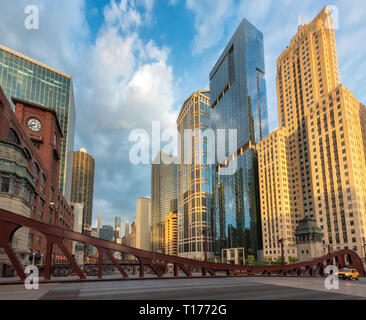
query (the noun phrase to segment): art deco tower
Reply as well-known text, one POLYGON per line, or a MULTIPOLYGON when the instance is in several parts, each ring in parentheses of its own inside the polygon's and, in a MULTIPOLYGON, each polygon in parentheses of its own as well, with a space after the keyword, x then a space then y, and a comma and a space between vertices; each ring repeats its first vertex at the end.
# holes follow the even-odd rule
POLYGON ((88 233, 91 229, 92 218, 93 202, 94 182, 94 178, 95 162, 92 156, 90 156, 84 148, 79 151, 74 152, 72 179, 72 184, 71 201, 77 203, 84 203, 83 222, 83 232, 88 233))
POLYGON ((279 135, 271 134, 271 141, 263 142, 260 146, 260 163, 262 226, 264 235, 264 256, 275 257, 280 255, 279 238, 285 239, 286 253, 293 254, 293 245, 295 240, 294 229, 302 219, 315 219, 324 234, 324 247, 330 245, 332 250, 347 248, 354 250, 360 255, 364 254, 363 249, 363 240, 366 228, 366 182, 361 177, 366 176, 365 150, 366 142, 365 108, 346 87, 340 84, 333 24, 331 12, 326 6, 312 22, 299 27, 290 44, 277 60, 277 83, 278 107, 280 127, 279 135), (268 187, 275 188, 279 195, 283 195, 281 206, 274 207, 275 202, 268 195, 268 187), (276 181, 280 174, 283 178, 280 184, 276 181), (268 175, 272 175, 272 179, 268 179, 268 175), (267 161, 269 155, 272 161, 267 161))

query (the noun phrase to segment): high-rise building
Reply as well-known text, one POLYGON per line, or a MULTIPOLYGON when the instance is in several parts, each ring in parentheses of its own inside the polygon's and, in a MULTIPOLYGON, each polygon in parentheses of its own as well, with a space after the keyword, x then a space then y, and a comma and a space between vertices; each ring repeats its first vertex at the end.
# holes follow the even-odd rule
POLYGON ((340 83, 338 67, 334 31, 331 18, 326 7, 319 14, 311 23, 299 26, 297 34, 293 37, 290 44, 277 60, 277 90, 279 121, 280 127, 287 127, 291 156, 289 164, 289 168, 292 184, 290 190, 293 211, 297 220, 305 216, 314 217, 314 200, 312 194, 311 174, 309 154, 309 144, 306 132, 306 113, 309 108, 332 90, 340 83))
POLYGON ((114 235, 114 230, 112 226, 108 225, 103 225, 103 226, 100 231, 99 238, 105 240, 109 241, 113 241, 114 235))
POLYGON ((151 244, 150 240, 151 236, 151 200, 146 198, 139 198, 137 201, 136 216, 135 220, 136 228, 136 248, 148 251, 151 251, 151 244))
POLYGON ((130 232, 130 228, 128 218, 125 224, 125 236, 127 236, 130 232))
POLYGON ((100 213, 98 214, 97 227, 97 232, 99 238, 99 232, 101 228, 102 224, 102 214, 100 213))
MULTIPOLYGON (((184 103, 177 119, 177 124, 180 140, 178 143, 178 154, 179 160, 177 175, 178 187, 177 185, 178 210, 179 256, 187 258, 204 260, 205 257, 204 230, 210 230, 211 198, 210 171, 209 165, 207 160, 208 142, 207 136, 204 135, 204 130, 208 128, 211 110, 210 105, 209 90, 202 90, 192 94, 184 103), (192 146, 192 150, 185 150, 185 146, 192 146), (189 138, 193 141, 184 141, 189 138), (191 130, 192 136, 190 135, 188 130, 191 130), (200 130, 195 133, 194 130, 200 130)), ((213 250, 213 240, 210 233, 207 242, 209 255, 212 256, 213 250)))
POLYGON ((115 217, 115 228, 116 238, 120 238, 121 236, 121 217, 115 217))
POLYGON ((82 203, 84 204, 83 227, 83 233, 90 234, 92 222, 93 199, 94 185, 94 178, 95 162, 92 156, 89 155, 86 150, 82 148, 80 151, 75 151, 73 158, 72 183, 72 189, 71 198, 72 202, 82 203))
MULTIPOLYGON (((73 231, 78 233, 82 233, 83 212, 83 204, 81 203, 72 203, 71 206, 74 212, 74 227, 73 231)), ((84 260, 84 246, 81 242, 73 241, 72 254, 73 254, 78 265, 82 264, 84 260)))
MULTIPOLYGON (((333 24, 331 12, 326 6, 309 24, 300 25, 297 33, 292 39, 290 44, 277 60, 277 89, 280 130, 270 135, 272 140, 262 142, 259 149, 261 189, 261 199, 264 239, 264 255, 271 257, 280 255, 279 246, 275 239, 282 237, 285 242, 285 254, 290 253, 295 237, 295 231, 300 222, 311 221, 312 226, 316 222, 324 234, 322 238, 324 250, 329 244, 332 250, 347 248, 354 250, 362 256, 366 225, 366 184, 362 177, 366 175, 366 164, 365 159, 366 143, 365 108, 350 91, 340 84, 333 24), (268 187, 281 197, 281 204, 265 191, 268 187), (286 145, 287 159, 282 155, 286 145)), ((298 257, 306 256, 301 247, 302 243, 298 241, 298 257)))
POLYGON ((177 158, 171 155, 160 151, 154 160, 152 165, 151 184, 151 201, 152 205, 151 222, 151 241, 152 251, 163 253, 164 251, 164 228, 165 216, 170 212, 170 201, 177 198, 177 158))
POLYGON ((73 155, 75 122, 75 110, 72 77, 12 50, 0 45, 0 83, 9 101, 13 97, 43 106, 56 111, 62 131, 63 137, 61 144, 60 155, 59 188, 70 202, 73 155))
POLYGON ((175 212, 170 211, 166 216, 165 219, 165 254, 170 255, 175 255, 175 257, 178 253, 178 214, 175 210, 175 212))
MULTIPOLYGON (((219 134, 218 129, 225 129, 225 144, 229 145, 230 130, 236 130, 237 140, 237 148, 227 155, 226 160, 212 165, 213 195, 214 206, 213 215, 213 230, 215 255, 221 258, 223 249, 244 248, 246 257, 258 258, 262 252, 262 242, 259 197, 259 189, 256 144, 268 135, 268 123, 263 38, 263 34, 250 23, 244 19, 221 55, 210 74, 210 87, 211 113, 209 127, 219 134), (236 169, 234 175, 223 169, 229 166, 235 168, 236 163, 236 169)), ((216 138, 216 152, 222 146, 216 138)))
POLYGON ((311 106, 306 112, 307 133, 309 149, 309 159, 313 197, 313 215, 324 234, 325 246, 330 245, 332 250, 337 250, 348 248, 357 252, 360 256, 364 256, 364 248, 363 243, 366 232, 366 176, 366 163, 365 159, 366 151, 366 124, 364 116, 366 112, 366 108, 356 99, 352 92, 340 84, 327 94, 322 96, 320 100, 311 106))
POLYGON ((295 213, 291 211, 289 185, 288 166, 288 149, 286 128, 281 128, 273 132, 264 139, 257 145, 260 189, 261 215, 263 242, 263 253, 266 259, 274 261, 281 258, 281 245, 280 240, 287 239, 283 242, 284 248, 284 255, 286 263, 290 261, 290 257, 297 258, 297 251, 296 240, 294 236, 295 228, 295 213))

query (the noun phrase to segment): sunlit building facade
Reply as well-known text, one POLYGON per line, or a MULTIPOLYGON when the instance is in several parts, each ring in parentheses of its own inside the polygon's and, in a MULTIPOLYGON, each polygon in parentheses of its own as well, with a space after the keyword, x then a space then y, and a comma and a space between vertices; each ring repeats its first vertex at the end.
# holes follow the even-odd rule
POLYGON ((59 188, 64 194, 66 199, 70 201, 73 157, 75 122, 75 109, 72 77, 12 50, 0 45, 0 83, 10 102, 13 97, 31 102, 56 111, 62 129, 63 137, 61 144, 61 160, 59 176, 59 188))
MULTIPOLYGON (((226 145, 229 146, 228 137, 230 128, 236 130, 237 136, 237 150, 227 155, 226 161, 212 166, 214 213, 213 219, 214 223, 213 234, 215 241, 215 255, 221 257, 222 249, 239 248, 244 248, 246 257, 256 258, 262 254, 262 242, 259 197, 259 189, 256 144, 268 135, 268 122, 263 41, 263 34, 250 23, 244 19, 218 60, 210 74, 210 92, 211 104, 210 127, 216 131, 221 128, 226 130, 226 145), (234 174, 224 175, 222 169, 235 161, 237 165, 234 174)), ((216 140, 216 151, 218 145, 216 140)))
POLYGON ((93 157, 88 154, 86 150, 82 148, 80 151, 75 151, 73 158, 72 185, 72 189, 71 196, 72 202, 84 204, 83 225, 83 232, 90 235, 92 222, 93 204, 94 182, 95 168, 95 161, 93 157))
MULTIPOLYGON (((204 248, 204 230, 211 230, 211 193, 210 168, 207 159, 207 148, 208 138, 204 134, 205 130, 208 129, 210 114, 210 105, 209 90, 202 90, 192 94, 184 103, 177 120, 177 124, 180 140, 178 144, 179 163, 178 168, 178 208, 179 256, 187 258, 204 260, 205 255, 204 248), (188 150, 188 146, 191 146, 191 150, 188 150), (192 154, 186 155, 189 151, 192 154), (185 141, 189 139, 192 141, 185 141)), ((212 234, 209 232, 207 241, 209 257, 212 257, 213 247, 213 243, 212 234)))
MULTIPOLYGON (((292 39, 290 44, 277 60, 277 86, 278 108, 280 128, 286 134, 288 188, 286 183, 277 185, 281 194, 289 194, 290 216, 285 219, 295 226, 290 227, 291 233, 284 239, 289 247, 293 243, 294 231, 300 221, 314 220, 323 232, 323 252, 327 251, 328 245, 332 251, 346 248, 354 250, 361 255, 365 254, 363 244, 365 233, 366 200, 365 181, 362 177, 366 176, 365 151, 366 142, 365 125, 365 108, 346 87, 340 84, 338 65, 332 14, 326 6, 309 24, 299 25, 297 33, 292 39)), ((263 244, 265 252, 270 253, 275 248, 264 238, 263 244)), ((261 198, 263 209, 272 205, 271 199, 261 198)), ((268 218, 262 228, 270 229, 268 218)), ((282 212, 277 208, 274 213, 281 217, 282 212)), ((270 213, 261 211, 263 219, 270 213)), ((264 179, 261 187, 265 188, 266 181, 264 179)), ((276 147, 278 153, 282 146, 276 147)), ((268 167, 270 163, 262 164, 268 167)))
POLYGON ((164 253, 165 249, 164 236, 165 227, 164 226, 166 216, 170 211, 170 205, 172 200, 177 199, 177 158, 164 152, 160 151, 152 163, 151 184, 151 248, 153 252, 164 253))
POLYGON ((295 217, 290 205, 290 199, 288 169, 288 149, 286 128, 282 128, 274 131, 264 139, 257 145, 258 153, 258 167, 260 187, 260 195, 261 217, 263 241, 263 255, 267 261, 275 261, 281 258, 281 245, 280 240, 284 238, 284 253, 285 261, 289 262, 291 258, 296 259, 297 255, 297 249, 295 235, 295 217))

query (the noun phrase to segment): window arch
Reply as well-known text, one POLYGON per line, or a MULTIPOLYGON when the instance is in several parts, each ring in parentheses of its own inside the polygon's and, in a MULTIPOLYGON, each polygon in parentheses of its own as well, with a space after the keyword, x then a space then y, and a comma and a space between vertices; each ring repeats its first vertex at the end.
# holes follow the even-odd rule
POLYGON ((35 162, 34 161, 33 167, 33 171, 38 177, 38 175, 40 171, 40 169, 37 163, 35 162))
POLYGON ((10 141, 18 145, 20 145, 20 140, 18 135, 14 129, 10 128, 9 133, 9 137, 10 141))

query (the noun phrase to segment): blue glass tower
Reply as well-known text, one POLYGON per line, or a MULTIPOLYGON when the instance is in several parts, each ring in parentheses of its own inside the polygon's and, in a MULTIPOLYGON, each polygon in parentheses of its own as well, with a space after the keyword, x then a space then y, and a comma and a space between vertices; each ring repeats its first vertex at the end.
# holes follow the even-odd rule
POLYGON ((268 119, 265 74, 263 34, 250 23, 244 19, 218 60, 210 74, 210 94, 212 111, 210 121, 210 128, 215 130, 226 129, 226 145, 228 145, 228 129, 237 129, 237 152, 228 155, 229 162, 234 159, 238 162, 235 173, 231 175, 222 175, 222 166, 217 162, 212 167, 213 195, 214 206, 213 215, 213 228, 212 232, 215 240, 215 254, 221 257, 221 250, 231 248, 244 248, 246 257, 251 256, 257 259, 262 249, 258 174, 256 144, 268 135, 268 119))

